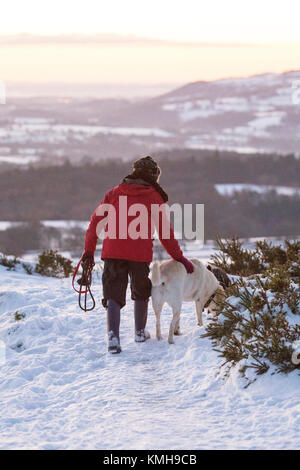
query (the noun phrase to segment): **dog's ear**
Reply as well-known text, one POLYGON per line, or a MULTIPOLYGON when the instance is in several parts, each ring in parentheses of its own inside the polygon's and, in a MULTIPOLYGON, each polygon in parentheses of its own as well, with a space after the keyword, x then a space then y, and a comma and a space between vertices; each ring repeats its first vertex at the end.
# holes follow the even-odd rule
POLYGON ((207 269, 210 271, 212 271, 212 269, 210 265, 207 265, 207 269))

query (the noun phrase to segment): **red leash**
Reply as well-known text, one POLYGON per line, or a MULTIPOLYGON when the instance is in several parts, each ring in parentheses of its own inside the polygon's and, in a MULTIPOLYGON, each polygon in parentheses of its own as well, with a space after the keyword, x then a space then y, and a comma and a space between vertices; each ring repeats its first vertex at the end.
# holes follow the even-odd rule
POLYGON ((95 263, 91 263, 87 258, 83 263, 82 260, 83 256, 82 256, 75 269, 72 280, 72 286, 75 292, 79 294, 78 301, 79 307, 85 312, 93 310, 95 308, 96 304, 95 300, 90 287, 92 283, 92 271, 95 263), (75 284, 75 280, 79 270, 81 263, 82 265, 82 271, 81 282, 77 281, 80 286, 79 290, 76 289, 75 284), (92 306, 88 308, 87 305, 87 299, 89 293, 92 301, 92 306), (82 295, 84 295, 84 305, 82 305, 82 295))

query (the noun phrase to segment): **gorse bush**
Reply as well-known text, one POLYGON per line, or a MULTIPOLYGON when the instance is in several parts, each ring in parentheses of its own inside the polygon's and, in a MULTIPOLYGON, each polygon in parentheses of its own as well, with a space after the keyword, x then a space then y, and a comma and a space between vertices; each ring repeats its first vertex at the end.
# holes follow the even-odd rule
POLYGON ((35 272, 41 275, 51 277, 69 277, 73 273, 74 269, 72 261, 66 258, 61 255, 56 251, 52 250, 46 250, 39 256, 37 265, 35 267, 33 263, 24 262, 16 257, 6 256, 0 253, 0 266, 4 266, 8 270, 20 270, 21 267, 28 275, 32 275, 35 272))
POLYGON ((300 243, 286 241, 284 246, 272 246, 266 242, 258 242, 253 252, 243 249, 240 241, 235 239, 224 242, 218 241, 221 252, 213 257, 213 262, 227 271, 240 276, 226 292, 224 297, 217 305, 218 316, 209 323, 204 336, 210 338, 214 347, 225 360, 227 364, 234 365, 242 361, 243 365, 242 370, 245 374, 247 369, 254 368, 257 374, 265 373, 272 365, 274 371, 287 373, 299 368, 300 366, 292 361, 292 356, 297 343, 300 338, 300 308, 299 267, 300 243))
POLYGON ((20 262, 16 257, 13 257, 13 258, 2 255, 0 255, 0 265, 4 266, 5 267, 9 270, 14 270, 17 264, 21 263, 20 262))
POLYGON ((265 240, 256 242, 254 250, 248 250, 243 248, 241 240, 234 238, 223 241, 220 237, 216 240, 219 250, 216 254, 212 255, 212 264, 223 269, 229 274, 245 276, 255 275, 268 272, 270 268, 272 269, 276 266, 286 266, 289 270, 294 263, 295 274, 299 277, 299 270, 295 269, 300 264, 300 241, 285 241, 283 246, 273 246, 265 240))
POLYGON ((36 273, 44 276, 53 277, 69 277, 73 273, 74 269, 72 263, 72 261, 66 258, 61 255, 56 251, 52 250, 45 250, 39 257, 38 262, 35 269, 36 273))
POLYGON ((25 319, 26 316, 25 313, 21 313, 18 311, 16 311, 14 315, 15 322, 16 320, 17 322, 22 320, 25 319))
POLYGON ((231 240, 222 241, 220 237, 216 239, 220 251, 213 255, 212 256, 212 261, 214 265, 223 269, 229 274, 247 275, 261 273, 264 267, 258 255, 257 250, 253 252, 242 247, 242 242, 236 238, 232 238, 231 240))
POLYGON ((34 269, 31 263, 25 262, 23 262, 19 259, 15 257, 11 257, 11 256, 8 257, 0 253, 0 266, 3 266, 7 268, 7 270, 11 270, 15 271, 18 266, 22 266, 22 267, 26 273, 30 275, 33 274, 34 269))

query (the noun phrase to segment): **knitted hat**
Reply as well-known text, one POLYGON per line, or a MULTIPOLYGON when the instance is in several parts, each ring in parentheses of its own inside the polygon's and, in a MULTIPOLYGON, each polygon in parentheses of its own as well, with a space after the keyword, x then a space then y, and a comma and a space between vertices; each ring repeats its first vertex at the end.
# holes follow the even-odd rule
POLYGON ((133 163, 133 168, 135 172, 147 174, 157 180, 161 172, 160 168, 155 160, 150 156, 146 156, 137 160, 133 163))
POLYGON ((128 180, 137 180, 141 179, 153 186, 160 195, 165 202, 169 201, 168 200, 168 195, 158 183, 158 179, 161 173, 161 170, 156 161, 149 156, 136 160, 133 164, 133 172, 129 175, 123 179, 123 183, 127 183, 128 185, 128 180))

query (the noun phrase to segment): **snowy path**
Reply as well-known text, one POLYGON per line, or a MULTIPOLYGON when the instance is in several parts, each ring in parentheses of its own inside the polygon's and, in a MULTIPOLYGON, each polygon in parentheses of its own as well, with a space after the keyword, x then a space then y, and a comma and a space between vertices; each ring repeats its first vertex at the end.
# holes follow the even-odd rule
POLYGON ((210 341, 199 337, 202 330, 197 328, 192 304, 185 304, 182 316, 182 336, 175 338, 176 345, 166 343, 170 314, 166 307, 162 319, 164 342, 157 342, 154 338, 155 325, 153 311, 150 307, 149 326, 153 339, 144 344, 134 344, 132 307, 129 302, 123 312, 121 325, 123 353, 119 356, 110 356, 106 354, 105 313, 101 306, 100 286, 97 295, 97 311, 85 314, 78 310, 76 296, 70 288, 70 280, 56 280, 7 271, 0 266, 0 339, 6 343, 7 361, 0 368, 0 448, 81 449, 153 449, 300 448, 300 428, 299 379, 297 375, 260 377, 256 383, 244 390, 242 381, 234 376, 224 383, 217 375, 220 360, 212 349, 210 341), (16 322, 14 313, 25 314, 25 319, 16 322))

